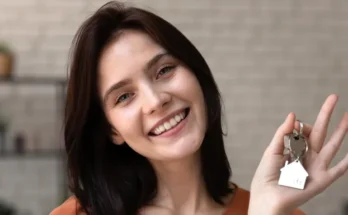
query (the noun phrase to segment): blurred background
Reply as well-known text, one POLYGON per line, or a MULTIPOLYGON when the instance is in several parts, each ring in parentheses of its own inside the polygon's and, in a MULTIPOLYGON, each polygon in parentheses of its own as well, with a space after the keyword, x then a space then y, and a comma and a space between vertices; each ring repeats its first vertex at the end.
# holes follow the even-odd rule
MULTIPOLYGON (((348 112, 348 1, 344 0, 262 0, 258 1, 246 0, 141 0, 129 2, 158 14, 175 25, 196 45, 208 62, 219 85, 224 99, 226 139, 226 147, 233 172, 232 180, 241 187, 249 189, 252 177, 264 150, 269 143, 276 129, 291 110, 303 121, 312 124, 325 98, 333 92, 341 96, 331 122, 330 133, 346 110, 348 112)), ((107 1, 97 0, 0 0, 0 215, 44 215, 63 202, 69 194, 66 187, 62 133, 62 120, 68 53, 72 38, 78 27, 88 16, 107 1)), ((324 192, 300 208, 309 214, 324 215, 335 215, 348 214, 348 174, 324 192)), ((335 163, 348 152, 347 137, 334 162, 335 163)))

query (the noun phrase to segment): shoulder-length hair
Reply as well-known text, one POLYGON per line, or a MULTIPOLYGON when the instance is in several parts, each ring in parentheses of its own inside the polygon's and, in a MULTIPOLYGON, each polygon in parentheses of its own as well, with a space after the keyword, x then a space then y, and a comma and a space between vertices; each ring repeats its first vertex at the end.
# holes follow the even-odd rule
POLYGON ((80 203, 82 210, 91 215, 107 215, 111 214, 124 215, 135 215, 141 207, 145 206, 156 196, 157 188, 157 179, 153 168, 147 159, 134 151, 127 144, 117 145, 111 141, 112 128, 106 118, 97 92, 98 74, 98 65, 103 48, 120 32, 124 30, 136 30, 146 33, 158 44, 164 48, 172 55, 183 62, 196 76, 202 89, 207 110, 207 119, 208 127, 200 150, 201 156, 201 170, 208 193, 215 202, 223 205, 223 198, 231 192, 229 182, 231 171, 224 147, 221 117, 221 99, 217 85, 205 60, 192 43, 178 30, 172 25, 153 13, 134 7, 127 7, 120 3, 113 1, 104 5, 82 24, 74 38, 71 52, 69 68, 69 77, 65 110, 64 133, 65 146, 68 160, 67 165, 69 181, 69 187, 80 203))

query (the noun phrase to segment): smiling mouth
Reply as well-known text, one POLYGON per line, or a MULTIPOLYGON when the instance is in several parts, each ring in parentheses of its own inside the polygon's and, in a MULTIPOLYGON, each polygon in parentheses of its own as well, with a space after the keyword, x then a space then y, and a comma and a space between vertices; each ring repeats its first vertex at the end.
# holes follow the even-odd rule
POLYGON ((158 136, 164 134, 180 125, 186 118, 188 115, 190 111, 190 108, 185 108, 184 111, 174 116, 166 122, 161 125, 149 133, 149 136, 158 136))

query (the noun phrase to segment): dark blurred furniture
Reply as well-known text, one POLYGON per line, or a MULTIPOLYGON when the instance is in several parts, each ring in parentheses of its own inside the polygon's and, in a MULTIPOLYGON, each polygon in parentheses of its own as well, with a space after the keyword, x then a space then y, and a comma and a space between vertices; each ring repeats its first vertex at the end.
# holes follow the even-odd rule
MULTIPOLYGON (((56 104, 58 104, 57 111, 56 115, 57 119, 63 119, 63 114, 64 104, 66 89, 67 81, 65 78, 45 77, 18 77, 12 76, 7 79, 0 79, 0 85, 10 85, 13 87, 24 85, 41 86, 54 86, 55 90, 55 94, 56 104)), ((12 157, 16 156, 20 158, 22 156, 31 157, 34 159, 40 159, 40 157, 51 156, 58 156, 62 163, 59 163, 61 169, 60 169, 59 173, 61 180, 58 185, 61 191, 60 196, 64 199, 68 197, 67 181, 67 177, 65 173, 66 159, 65 155, 61 150, 36 150, 32 152, 27 151, 23 154, 24 146, 23 147, 24 141, 23 136, 16 137, 16 140, 17 150, 11 152, 7 152, 0 154, 0 158, 12 157)), ((4 212, 0 211, 0 215, 14 215, 15 211, 4 212)))
MULTIPOLYGON (((65 95, 65 90, 67 81, 63 78, 45 77, 17 77, 13 76, 7 79, 0 79, 0 85, 10 85, 11 87, 15 87, 23 85, 42 86, 53 86, 56 92, 55 97, 58 105, 57 110, 58 110, 56 114, 58 119, 62 119, 63 110, 63 106, 65 95)), ((24 153, 17 153, 19 152, 23 152, 24 146, 20 145, 22 141, 22 145, 25 140, 17 141, 17 146, 22 148, 14 150, 13 152, 9 152, 5 150, 6 148, 5 143, 6 145, 5 139, 2 134, 2 139, 0 142, 0 156, 16 156, 24 153)), ((56 154, 56 151, 44 151, 39 149, 34 152, 30 152, 25 151, 25 153, 33 154, 56 154)))
POLYGON ((15 213, 15 209, 7 204, 1 201, 0 202, 0 215, 13 215, 17 214, 15 213))

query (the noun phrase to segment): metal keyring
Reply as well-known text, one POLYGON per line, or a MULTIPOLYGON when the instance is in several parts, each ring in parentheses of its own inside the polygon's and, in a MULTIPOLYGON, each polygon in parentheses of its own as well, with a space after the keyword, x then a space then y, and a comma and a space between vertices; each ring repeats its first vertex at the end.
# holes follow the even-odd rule
POLYGON ((305 149, 304 156, 308 151, 308 143, 304 134, 303 135, 304 128, 304 124, 301 122, 303 121, 297 120, 299 122, 300 126, 300 135, 302 135, 304 137, 305 141, 305 149))
POLYGON ((298 121, 300 125, 300 129, 299 134, 295 129, 293 133, 298 136, 302 136, 304 139, 305 146, 301 151, 301 153, 297 154, 296 151, 292 150, 291 145, 289 145, 289 151, 291 154, 293 158, 294 156, 295 160, 299 160, 301 158, 305 157, 307 153, 309 148, 307 140, 304 134, 303 135, 304 128, 304 124, 299 120, 295 120, 298 121))
POLYGON ((304 125, 300 120, 296 120, 299 122, 300 126, 300 135, 303 135, 304 125))

